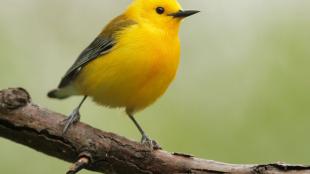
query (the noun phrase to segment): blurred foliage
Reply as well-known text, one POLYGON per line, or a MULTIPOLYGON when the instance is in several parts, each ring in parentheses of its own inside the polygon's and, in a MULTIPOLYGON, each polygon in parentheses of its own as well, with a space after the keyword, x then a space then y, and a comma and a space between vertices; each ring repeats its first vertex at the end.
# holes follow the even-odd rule
MULTIPOLYGON (((157 140, 166 150, 189 153, 200 157, 234 163, 263 163, 278 161, 309 164, 310 142, 309 134, 310 112, 310 67, 310 0, 237 0, 233 1, 223 0, 180 0, 185 9, 198 9, 203 12, 184 21, 181 32, 182 48, 182 61, 178 76, 166 95, 151 107, 140 113, 138 119, 151 137, 157 140)), ((0 88, 23 86, 32 94, 33 101, 49 108, 67 114, 81 99, 77 97, 64 101, 46 99, 46 92, 55 87, 66 70, 80 52, 97 34, 108 20, 122 12, 129 0, 110 1, 106 0, 94 0, 90 1, 80 0, 44 0, 0 0, 0 88)), ((56 160, 19 145, 0 138, 0 173, 22 173, 27 174, 42 173, 51 174, 64 172, 70 164, 56 160)), ((82 120, 98 128, 115 132, 138 141, 140 136, 133 125, 122 111, 106 109, 88 101, 82 110, 82 120)), ((92 172, 82 171, 87 174, 92 172)))

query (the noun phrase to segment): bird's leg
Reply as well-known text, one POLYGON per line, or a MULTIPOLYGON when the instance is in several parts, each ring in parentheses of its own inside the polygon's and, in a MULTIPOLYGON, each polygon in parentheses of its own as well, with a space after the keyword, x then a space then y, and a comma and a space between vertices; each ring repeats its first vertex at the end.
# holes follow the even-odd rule
POLYGON ((69 116, 69 117, 64 120, 65 124, 65 126, 63 130, 63 134, 65 134, 71 125, 72 125, 80 120, 80 113, 79 111, 82 105, 85 101, 87 98, 87 96, 84 96, 84 97, 77 107, 75 108, 69 116))
POLYGON ((133 122, 138 129, 142 136, 141 141, 142 144, 144 144, 148 145, 151 149, 157 150, 158 149, 162 149, 156 141, 150 139, 142 128, 139 124, 135 119, 133 115, 129 112, 127 112, 127 113, 129 117, 133 122))

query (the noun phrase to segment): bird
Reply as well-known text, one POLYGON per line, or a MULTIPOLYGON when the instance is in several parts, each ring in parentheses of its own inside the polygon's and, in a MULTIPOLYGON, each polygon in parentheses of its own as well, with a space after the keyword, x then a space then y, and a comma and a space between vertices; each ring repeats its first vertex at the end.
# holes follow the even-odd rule
POLYGON ((61 80, 57 88, 48 92, 48 97, 58 99, 65 99, 72 96, 79 96, 83 97, 80 103, 64 121, 63 133, 66 133, 71 126, 80 120, 80 109, 87 98, 90 97, 95 102, 102 106, 110 108, 120 108, 124 110, 142 135, 141 142, 155 148, 160 146, 153 140, 151 140, 136 120, 134 116, 137 112, 141 111, 152 104, 160 97, 164 94, 176 75, 180 60, 180 43, 179 34, 180 26, 184 18, 195 14, 201 11, 196 10, 183 10, 180 4, 177 0, 132 0, 124 12, 109 22, 99 35, 84 49, 73 64, 67 71, 61 80))

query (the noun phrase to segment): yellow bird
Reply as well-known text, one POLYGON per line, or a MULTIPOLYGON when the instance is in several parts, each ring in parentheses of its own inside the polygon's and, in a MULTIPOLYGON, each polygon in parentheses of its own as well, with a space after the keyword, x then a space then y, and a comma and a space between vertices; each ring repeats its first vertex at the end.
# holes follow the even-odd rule
POLYGON ((149 138, 134 118, 134 114, 150 105, 164 93, 175 76, 178 68, 180 56, 180 43, 178 34, 181 21, 186 17, 197 13, 200 11, 192 10, 183 11, 177 0, 133 0, 125 12, 111 21, 86 49, 82 52, 74 63, 69 69, 62 79, 57 89, 51 91, 47 94, 51 98, 63 99, 75 95, 80 95, 85 96, 78 106, 65 121, 64 134, 72 124, 80 120, 80 115, 79 110, 88 96, 93 98, 94 101, 101 105, 113 108, 124 108, 142 135, 141 143, 146 143, 152 146, 157 146, 157 144, 149 138))

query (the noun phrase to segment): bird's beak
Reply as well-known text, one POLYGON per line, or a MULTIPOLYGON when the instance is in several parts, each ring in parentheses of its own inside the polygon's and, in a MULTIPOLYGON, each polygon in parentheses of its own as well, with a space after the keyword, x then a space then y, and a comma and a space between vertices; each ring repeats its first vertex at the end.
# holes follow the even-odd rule
POLYGON ((201 11, 193 10, 187 10, 185 11, 181 10, 175 13, 168 14, 168 16, 173 16, 175 18, 185 18, 189 16, 193 15, 200 12, 201 11))

